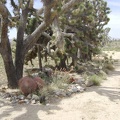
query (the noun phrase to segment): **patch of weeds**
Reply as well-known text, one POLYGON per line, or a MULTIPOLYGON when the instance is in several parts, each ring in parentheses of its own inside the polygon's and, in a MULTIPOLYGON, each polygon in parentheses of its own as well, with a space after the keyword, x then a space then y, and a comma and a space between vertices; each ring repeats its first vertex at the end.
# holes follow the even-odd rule
POLYGON ((50 95, 54 93, 54 91, 61 89, 66 90, 69 84, 68 85, 68 81, 70 78, 69 73, 66 72, 56 71, 51 75, 51 82, 47 85, 44 87, 43 88, 40 92, 40 94, 46 96, 50 95))
POLYGON ((88 80, 93 83, 93 85, 99 86, 101 84, 102 78, 99 76, 95 74, 95 75, 90 76, 89 75, 88 80))

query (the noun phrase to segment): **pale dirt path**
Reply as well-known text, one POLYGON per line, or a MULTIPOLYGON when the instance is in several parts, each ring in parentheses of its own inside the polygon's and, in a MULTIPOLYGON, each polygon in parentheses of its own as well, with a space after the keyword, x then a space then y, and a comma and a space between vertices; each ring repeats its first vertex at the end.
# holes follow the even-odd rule
MULTIPOLYGON (((56 102, 47 106, 39 105, 28 105, 10 106, 6 105, 6 106, 0 108, 0 120, 120 120, 120 67, 120 63, 116 66, 118 66, 114 72, 111 72, 109 76, 108 75, 108 80, 104 81, 101 86, 97 87, 93 87, 87 88, 87 90, 86 92, 74 95, 70 98, 67 98, 56 102)), ((116 52, 115 57, 120 59, 120 53, 117 53, 116 52)))

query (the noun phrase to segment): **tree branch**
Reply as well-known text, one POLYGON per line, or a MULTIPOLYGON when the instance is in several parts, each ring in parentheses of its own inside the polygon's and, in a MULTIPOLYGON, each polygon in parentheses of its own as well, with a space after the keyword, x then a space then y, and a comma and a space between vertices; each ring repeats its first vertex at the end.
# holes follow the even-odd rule
MULTIPOLYGON (((30 49, 32 49, 30 48, 34 45, 32 44, 35 44, 38 39, 41 35, 41 33, 45 31, 45 30, 53 21, 56 15, 58 15, 56 11, 51 12, 53 11, 51 11, 52 7, 56 5, 58 3, 55 3, 59 1, 57 0, 53 0, 55 1, 51 4, 53 5, 46 5, 44 8, 44 15, 45 13, 44 20, 46 20, 42 22, 34 32, 25 39, 24 45, 24 49, 25 53, 30 49), (46 11, 49 10, 48 12, 46 11)), ((81 0, 71 0, 63 6, 61 10, 61 13, 63 13, 70 9, 70 8, 76 4, 79 4, 77 3, 83 1, 81 0)))

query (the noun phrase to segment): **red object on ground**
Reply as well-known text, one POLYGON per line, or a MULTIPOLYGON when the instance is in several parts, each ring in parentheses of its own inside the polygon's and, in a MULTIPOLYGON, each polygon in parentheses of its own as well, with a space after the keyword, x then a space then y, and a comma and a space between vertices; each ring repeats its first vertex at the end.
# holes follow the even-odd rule
POLYGON ((43 87, 45 84, 43 80, 39 77, 35 77, 33 78, 34 80, 37 84, 37 88, 39 89, 43 88, 43 87))
POLYGON ((71 77, 68 82, 70 83, 74 83, 75 81, 76 80, 72 77, 71 77))
POLYGON ((25 77, 24 77, 20 79, 18 85, 19 83, 19 87, 22 93, 26 96, 29 94, 33 93, 37 88, 37 84, 32 77, 27 76, 25 77))
POLYGON ((18 84, 19 86, 19 88, 24 95, 27 96, 27 95, 32 93, 36 91, 38 89, 44 88, 43 87, 45 84, 43 80, 39 77, 26 76, 20 79, 18 84))

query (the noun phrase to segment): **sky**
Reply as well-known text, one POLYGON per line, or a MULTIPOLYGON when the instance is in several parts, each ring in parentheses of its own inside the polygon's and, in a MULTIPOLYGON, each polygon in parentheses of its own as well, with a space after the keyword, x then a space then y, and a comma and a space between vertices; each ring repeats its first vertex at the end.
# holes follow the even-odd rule
MULTIPOLYGON (((111 12, 108 16, 110 19, 109 24, 104 27, 107 27, 111 28, 110 33, 109 31, 109 36, 112 38, 119 39, 120 37, 120 0, 104 0, 107 1, 108 5, 108 6, 111 10, 111 12)), ((10 29, 9 38, 11 39, 15 37, 16 37, 16 29, 12 29, 11 31, 10 29)), ((41 8, 42 4, 41 5, 40 0, 35 0, 35 4, 34 7, 37 8, 41 8)), ((10 10, 12 10, 12 6, 11 8, 8 2, 7 6, 8 6, 10 10)))
POLYGON ((110 27, 111 29, 109 33, 109 36, 113 38, 120 39, 120 0, 106 0, 108 4, 108 6, 111 10, 111 13, 107 16, 111 19, 110 20, 108 24, 107 27, 110 27))

